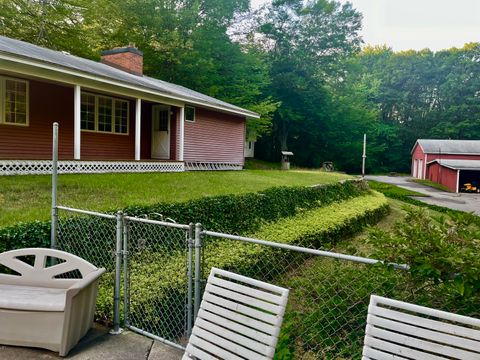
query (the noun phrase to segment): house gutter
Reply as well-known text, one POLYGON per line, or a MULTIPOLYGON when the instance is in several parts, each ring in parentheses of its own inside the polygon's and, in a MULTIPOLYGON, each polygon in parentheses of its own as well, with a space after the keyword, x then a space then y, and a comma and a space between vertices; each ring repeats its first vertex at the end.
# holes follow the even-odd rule
POLYGON ((40 68, 55 72, 91 80, 140 92, 163 97, 182 102, 234 114, 252 118, 260 118, 259 114, 249 111, 236 110, 221 106, 208 103, 193 99, 155 90, 150 88, 128 84, 128 83, 101 76, 96 76, 79 70, 75 70, 62 66, 43 61, 37 61, 21 56, 16 56, 9 53, 0 52, 0 60, 10 61, 15 63, 19 63, 37 68, 40 68))

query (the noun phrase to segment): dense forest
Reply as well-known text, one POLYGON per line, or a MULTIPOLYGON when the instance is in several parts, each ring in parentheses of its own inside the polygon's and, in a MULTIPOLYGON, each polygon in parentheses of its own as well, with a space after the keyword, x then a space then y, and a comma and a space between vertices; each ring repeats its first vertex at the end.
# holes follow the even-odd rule
POLYGON ((280 150, 287 149, 295 152, 295 163, 300 166, 317 167, 325 161, 333 161, 337 168, 351 172, 360 172, 363 132, 368 137, 367 170, 371 172, 409 171, 409 154, 416 138, 480 139, 480 43, 470 43, 460 49, 454 48, 436 52, 430 50, 394 52, 387 45, 379 47, 365 46, 360 36, 363 16, 349 4, 328 0, 274 0, 257 9, 252 9, 248 0, 0 0, 0 34, 96 60, 102 50, 133 43, 144 52, 145 74, 174 82, 260 113, 261 120, 248 119, 248 138, 257 140, 256 156, 266 160, 278 160, 280 150))

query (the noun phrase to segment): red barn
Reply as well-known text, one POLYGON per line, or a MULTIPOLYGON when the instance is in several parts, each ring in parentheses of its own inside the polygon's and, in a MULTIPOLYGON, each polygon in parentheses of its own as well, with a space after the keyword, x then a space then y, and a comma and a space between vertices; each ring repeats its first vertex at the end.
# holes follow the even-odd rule
POLYGON ((411 152, 412 156, 412 168, 411 175, 416 178, 421 179, 427 179, 446 186, 453 192, 459 192, 463 184, 475 181, 480 182, 480 140, 442 140, 420 139, 416 142, 411 152))
POLYGON ((102 52, 101 63, 44 48, 20 41, 0 36, 0 174, 48 173, 50 169, 52 122, 60 123, 60 137, 59 152, 61 172, 170 171, 182 171, 186 169, 241 169, 244 162, 245 125, 247 117, 259 118, 258 114, 178 85, 152 78, 143 75, 143 53, 134 47, 130 46, 102 52))

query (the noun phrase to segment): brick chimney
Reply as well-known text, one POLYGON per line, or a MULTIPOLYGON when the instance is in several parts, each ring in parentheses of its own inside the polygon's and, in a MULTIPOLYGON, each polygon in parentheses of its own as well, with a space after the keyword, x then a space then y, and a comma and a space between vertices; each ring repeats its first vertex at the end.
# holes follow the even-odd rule
POLYGON ((143 53, 136 48, 134 44, 130 44, 126 47, 117 47, 110 50, 106 50, 101 52, 101 63, 108 65, 127 72, 136 75, 143 76, 143 53))

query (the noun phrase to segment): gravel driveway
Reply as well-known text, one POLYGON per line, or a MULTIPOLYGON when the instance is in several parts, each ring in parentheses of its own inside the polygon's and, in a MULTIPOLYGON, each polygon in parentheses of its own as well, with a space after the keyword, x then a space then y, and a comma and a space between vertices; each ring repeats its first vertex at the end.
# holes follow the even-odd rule
POLYGON ((456 210, 468 212, 473 212, 480 215, 480 194, 460 193, 451 193, 443 191, 427 186, 411 181, 412 177, 392 176, 366 176, 366 180, 373 180, 398 186, 403 188, 421 193, 429 196, 427 197, 412 197, 416 199, 429 204, 441 206, 456 210))

